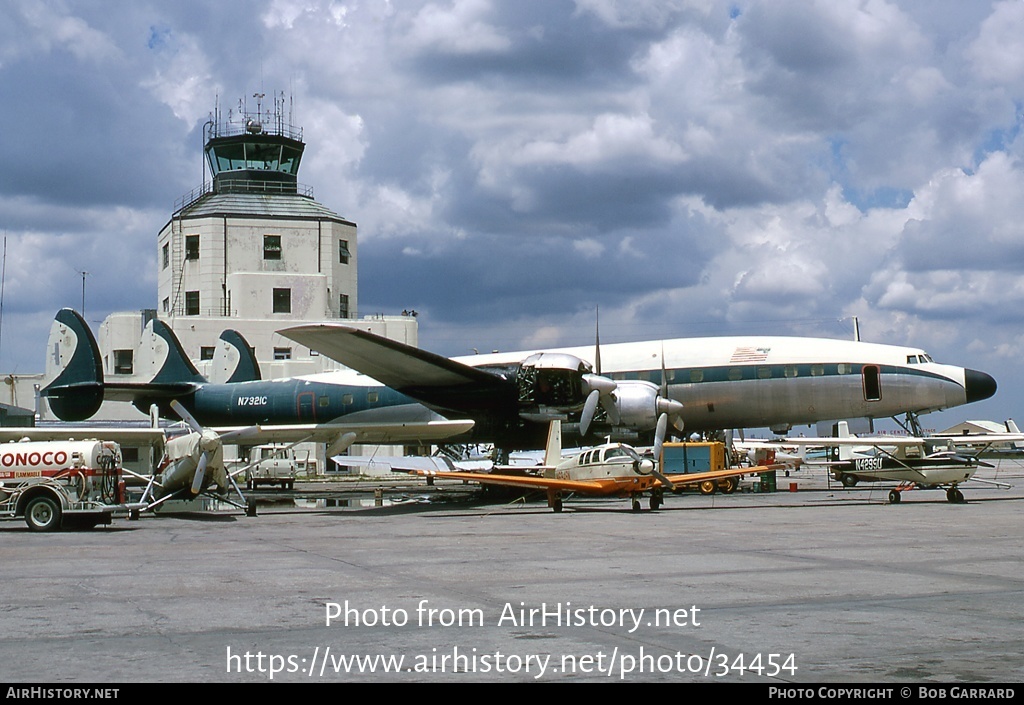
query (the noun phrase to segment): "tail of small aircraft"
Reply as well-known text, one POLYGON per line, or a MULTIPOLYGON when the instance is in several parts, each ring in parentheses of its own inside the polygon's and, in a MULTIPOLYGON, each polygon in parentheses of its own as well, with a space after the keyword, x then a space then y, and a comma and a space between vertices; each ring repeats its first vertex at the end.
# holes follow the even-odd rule
POLYGON ((232 383, 261 380, 259 365, 252 348, 244 337, 238 331, 229 329, 223 331, 220 336, 209 371, 208 378, 211 383, 232 383))
MULTIPOLYGON (((1005 423, 1008 432, 1015 434, 1020 434, 1020 431, 1017 425, 1013 419, 1008 419, 1005 423)), ((1014 450, 1020 450, 1024 449, 1024 442, 1017 441, 1013 443, 1014 450)))
POLYGON ((561 462, 562 443, 561 432, 561 422, 558 420, 552 420, 549 425, 549 430, 544 459, 544 466, 553 467, 557 465, 561 462))
MULTIPOLYGON (((853 459, 853 451, 852 446, 844 445, 835 446, 830 449, 831 460, 846 461, 853 459)), ((851 434, 849 430, 849 425, 847 421, 839 421, 833 427, 833 437, 838 438, 850 438, 851 434)))
POLYGON ((47 346, 44 381, 40 394, 46 397, 53 414, 66 421, 80 421, 90 418, 99 408, 104 398, 104 385, 101 358, 98 346, 86 322, 78 312, 69 308, 59 310, 52 324, 47 346))

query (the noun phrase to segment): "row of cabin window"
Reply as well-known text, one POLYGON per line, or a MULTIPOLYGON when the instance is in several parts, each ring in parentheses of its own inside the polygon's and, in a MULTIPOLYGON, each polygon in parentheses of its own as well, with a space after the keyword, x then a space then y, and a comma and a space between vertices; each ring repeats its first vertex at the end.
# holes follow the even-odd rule
MULTIPOLYGON (((272 313, 291 313, 291 288, 272 288, 272 313)), ((200 291, 194 290, 185 292, 185 315, 200 315, 201 311, 200 302, 200 291)), ((339 318, 349 318, 349 294, 339 294, 339 318)), ((170 299, 165 297, 162 303, 164 313, 169 313, 170 307, 170 299)))
MULTIPOLYGON (((660 383, 661 370, 652 370, 635 373, 637 379, 660 383)), ((771 379, 774 374, 774 368, 770 366, 757 366, 755 376, 759 379, 771 379)), ((692 368, 689 372, 689 383, 704 382, 705 370, 692 368)), ((728 370, 728 380, 737 381, 744 379, 744 370, 749 368, 736 367, 728 370)), ((682 383, 682 370, 665 370, 666 381, 682 383)), ((794 378, 799 376, 798 366, 788 365, 783 367, 783 376, 787 378, 794 378)), ((838 363, 837 368, 837 374, 850 374, 854 373, 853 365, 846 363, 838 363)), ((810 368, 810 376, 823 376, 825 372, 825 366, 821 364, 812 364, 810 368)), ((609 375, 612 379, 625 380, 627 373, 612 373, 609 375)))
MULTIPOLYGON (((280 235, 264 235, 263 256, 264 260, 282 260, 282 244, 280 235)), ((198 260, 200 256, 200 235, 185 235, 185 260, 198 260)), ((348 265, 350 258, 350 253, 347 240, 339 240, 339 263, 348 265)), ((162 251, 162 267, 167 268, 170 263, 169 243, 164 243, 162 251)))

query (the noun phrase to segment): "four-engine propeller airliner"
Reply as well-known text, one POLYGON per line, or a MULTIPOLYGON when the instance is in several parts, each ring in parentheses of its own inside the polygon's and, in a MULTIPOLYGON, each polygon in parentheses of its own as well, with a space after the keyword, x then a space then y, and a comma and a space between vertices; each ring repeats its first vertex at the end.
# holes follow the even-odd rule
POLYGON ((356 442, 490 442, 505 450, 543 448, 549 421, 560 420, 566 437, 585 440, 608 436, 620 441, 649 441, 664 422, 688 431, 770 427, 780 433, 794 425, 850 418, 882 418, 922 414, 989 398, 996 390, 995 380, 984 372, 936 363, 922 349, 824 338, 776 337, 733 337, 662 340, 472 356, 451 359, 341 324, 304 325, 281 331, 284 335, 351 368, 343 371, 272 380, 250 379, 215 384, 200 376, 167 326, 156 318, 150 324, 163 356, 150 380, 142 382, 104 381, 96 342, 83 319, 70 308, 59 311, 51 330, 47 382, 41 392, 58 418, 77 421, 91 417, 105 399, 130 401, 145 412, 156 403, 165 417, 178 418, 168 404, 175 398, 203 425, 220 429, 258 425, 268 440, 296 440, 296 434, 332 444, 331 455, 356 442))
POLYGON ((887 418, 908 414, 916 424, 915 416, 988 398, 996 391, 996 381, 986 373, 935 362, 923 349, 835 339, 790 337, 728 337, 661 340, 447 358, 338 323, 325 323, 284 329, 282 334, 444 414, 473 418, 477 437, 512 439, 524 447, 541 448, 546 422, 556 419, 563 421, 563 433, 626 440, 650 438, 661 419, 667 416, 676 428, 697 431, 769 427, 780 434, 795 425, 854 418, 887 418))

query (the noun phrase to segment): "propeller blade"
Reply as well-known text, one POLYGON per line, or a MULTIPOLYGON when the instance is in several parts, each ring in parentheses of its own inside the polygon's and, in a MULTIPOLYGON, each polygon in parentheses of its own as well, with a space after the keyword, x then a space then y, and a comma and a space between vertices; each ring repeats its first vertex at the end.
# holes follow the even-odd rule
POLYGON ((594 389, 589 394, 584 405, 581 415, 580 422, 580 433, 584 436, 589 432, 590 425, 593 420, 600 399, 601 393, 598 389, 594 389))
POLYGON ((976 465, 980 467, 996 467, 993 465, 983 461, 975 457, 967 457, 956 454, 950 454, 950 458, 966 465, 976 465))
POLYGON ((249 440, 259 438, 261 433, 261 429, 259 425, 253 425, 221 434, 219 437, 222 441, 239 440, 249 440))
POLYGON ((203 428, 191 414, 185 408, 181 403, 176 400, 172 400, 170 403, 171 408, 187 423, 192 430, 198 433, 202 433, 203 428))
POLYGON ((191 492, 193 495, 197 495, 202 491, 205 473, 209 458, 208 452, 204 450, 198 462, 198 463, 191 488, 191 492))
POLYGON ((659 416, 657 423, 653 449, 655 458, 657 463, 661 457, 668 426, 668 414, 663 412, 659 416))
POLYGON ((595 412, 598 401, 594 393, 599 393, 601 407, 606 411, 610 422, 614 425, 619 425, 621 418, 612 392, 617 388, 617 383, 611 379, 598 374, 585 374, 582 379, 585 387, 589 391, 584 410, 584 416, 590 403, 594 405, 584 426, 581 418, 581 433, 585 435, 595 412))
POLYGON ((668 426, 668 413, 662 413, 658 419, 653 447, 655 468, 651 474, 655 476, 668 490, 674 490, 675 486, 667 477, 660 472, 660 467, 663 448, 668 426))

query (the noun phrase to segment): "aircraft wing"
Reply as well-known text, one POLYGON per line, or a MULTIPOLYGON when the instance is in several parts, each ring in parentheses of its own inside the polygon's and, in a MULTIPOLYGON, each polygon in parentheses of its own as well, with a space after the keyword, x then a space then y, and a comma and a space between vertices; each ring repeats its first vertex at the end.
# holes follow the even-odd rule
POLYGON ((368 444, 403 443, 438 441, 465 433, 471 430, 474 424, 473 420, 437 420, 422 422, 297 424, 261 425, 249 427, 215 427, 215 431, 220 434, 234 434, 246 440, 259 443, 284 442, 323 442, 340 445, 336 452, 355 443, 368 444))
POLYGON ((718 480, 733 477, 741 477, 746 475, 792 468, 795 463, 779 463, 770 465, 758 466, 735 467, 712 471, 666 475, 666 478, 676 486, 692 484, 698 484, 707 480, 718 480))
POLYGON ((459 480, 486 484, 544 490, 553 489, 594 495, 611 493, 618 490, 618 484, 609 482, 559 479, 526 475, 507 475, 499 473, 486 473, 451 471, 438 471, 420 470, 413 473, 424 476, 459 480))
POLYGON ((415 474, 423 472, 462 472, 487 471, 494 467, 493 461, 485 460, 454 461, 444 456, 353 456, 337 455, 332 458, 339 466, 354 466, 375 469, 386 472, 406 472, 415 474))
POLYGON ((88 426, 62 426, 49 427, 10 427, 0 428, 0 443, 15 442, 26 438, 33 441, 50 441, 85 440, 92 439, 117 442, 122 445, 148 445, 161 446, 166 439, 164 429, 145 427, 110 427, 88 426))
POLYGON ((1016 433, 997 433, 995 434, 946 435, 938 435, 929 437, 927 440, 949 441, 955 446, 969 446, 1005 444, 1015 444, 1024 442, 1024 434, 1016 433))
POLYGON ((294 327, 282 330, 281 334, 346 366, 356 370, 394 389, 471 385, 498 386, 503 381, 495 375, 433 353, 341 324, 326 323, 294 327))

